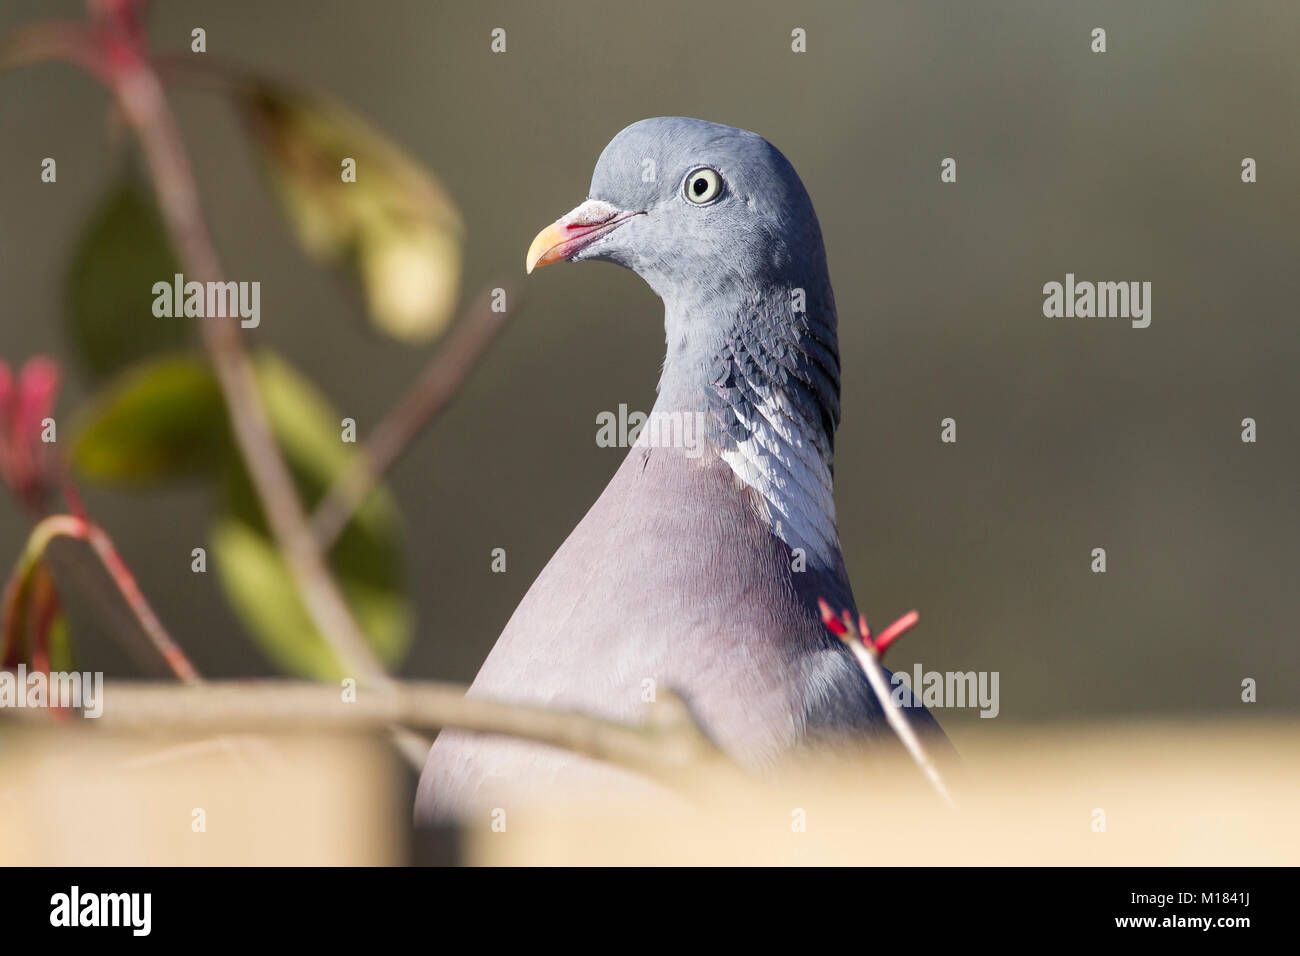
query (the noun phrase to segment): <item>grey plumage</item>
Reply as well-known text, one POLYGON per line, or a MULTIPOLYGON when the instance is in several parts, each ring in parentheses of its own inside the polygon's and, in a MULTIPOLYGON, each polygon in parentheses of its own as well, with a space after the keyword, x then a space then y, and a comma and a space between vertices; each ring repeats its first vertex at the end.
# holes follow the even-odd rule
MULTIPOLYGON (((840 415, 836 313, 818 221, 803 185, 784 156, 756 134, 693 119, 661 118, 636 123, 615 136, 597 161, 588 201, 538 239, 567 243, 529 253, 539 261, 603 259, 636 271, 664 301, 667 350, 652 416, 682 414, 705 423, 704 454, 666 444, 633 446, 604 492, 540 574, 510 620, 471 687, 471 695, 594 712, 625 721, 642 716, 646 682, 681 690, 718 744, 747 765, 762 766, 792 748, 823 739, 888 734, 882 714, 855 662, 819 622, 818 595, 837 607, 855 608, 839 545, 829 482, 834 433, 840 415), (712 182, 704 168, 718 175, 721 189, 705 203, 712 182)), ((547 747, 445 731, 435 743, 420 782, 416 810, 421 819, 461 817, 575 787, 589 795, 634 786, 629 775, 547 747)), ((927 713, 917 709, 913 719, 933 725, 927 713)))

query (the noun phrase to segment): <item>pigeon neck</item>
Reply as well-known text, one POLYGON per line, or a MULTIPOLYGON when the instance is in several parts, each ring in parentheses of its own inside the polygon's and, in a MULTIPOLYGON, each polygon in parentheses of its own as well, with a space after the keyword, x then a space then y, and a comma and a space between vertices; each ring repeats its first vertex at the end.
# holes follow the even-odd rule
POLYGON ((801 288, 795 296, 788 286, 746 294, 727 307, 715 300, 697 309, 667 308, 668 350, 655 409, 660 416, 694 414, 704 422, 707 445, 755 495, 758 511, 777 537, 802 553, 809 566, 832 570, 841 562, 832 489, 833 436, 840 412, 834 305, 826 282, 822 293, 811 297, 801 288))

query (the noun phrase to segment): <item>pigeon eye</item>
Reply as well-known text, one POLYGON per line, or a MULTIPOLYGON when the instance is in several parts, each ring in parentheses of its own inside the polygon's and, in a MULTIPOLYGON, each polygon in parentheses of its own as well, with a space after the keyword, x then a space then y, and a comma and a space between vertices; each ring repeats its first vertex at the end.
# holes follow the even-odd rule
POLYGON ((711 201, 719 195, 723 184, 720 175, 711 168, 704 167, 691 172, 685 180, 684 188, 686 199, 695 204, 703 204, 711 201))

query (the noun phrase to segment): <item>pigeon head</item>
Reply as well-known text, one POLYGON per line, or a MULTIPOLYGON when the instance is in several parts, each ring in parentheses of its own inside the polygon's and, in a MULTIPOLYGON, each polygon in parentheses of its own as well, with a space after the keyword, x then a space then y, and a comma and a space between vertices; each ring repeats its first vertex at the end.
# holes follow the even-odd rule
POLYGON ((597 161, 588 199, 538 234, 527 253, 526 271, 561 261, 606 260, 638 273, 665 302, 668 351, 660 393, 668 386, 713 386, 713 365, 730 342, 740 339, 747 354, 775 362, 767 384, 780 385, 792 378, 813 392, 807 411, 823 423, 828 446, 838 419, 839 374, 835 311, 820 228, 808 194, 788 160, 770 143, 752 132, 690 118, 666 117, 642 120, 622 130, 606 147, 597 161))
POLYGON ((822 240, 811 202, 793 167, 777 149, 755 133, 693 119, 669 117, 644 120, 625 128, 605 148, 596 164, 588 199, 538 235, 528 253, 527 270, 563 260, 595 259, 614 262, 638 273, 671 308, 691 309, 736 290, 745 292, 771 284, 826 272, 822 240))
POLYGON ((647 119, 625 128, 606 146, 596 165, 587 199, 536 236, 526 256, 527 271, 561 261, 605 260, 638 273, 664 301, 667 350, 654 412, 702 415, 711 447, 764 501, 774 527, 788 542, 809 542, 823 557, 838 552, 830 490, 830 466, 834 431, 839 419, 839 370, 835 311, 820 228, 809 195, 788 160, 760 135, 686 117, 647 119))

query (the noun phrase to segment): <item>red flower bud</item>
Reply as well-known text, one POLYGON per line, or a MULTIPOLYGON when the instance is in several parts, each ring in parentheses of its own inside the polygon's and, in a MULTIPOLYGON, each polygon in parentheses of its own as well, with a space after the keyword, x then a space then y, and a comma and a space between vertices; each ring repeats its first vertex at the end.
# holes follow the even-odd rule
POLYGON ((51 417, 60 382, 60 372, 57 363, 48 357, 36 356, 26 363, 15 381, 8 365, 0 360, 0 475, 18 500, 37 513, 43 512, 48 498, 60 481, 58 460, 50 445, 43 440, 46 419, 51 417))
POLYGON ((834 633, 839 636, 845 636, 849 631, 843 622, 834 612, 825 600, 819 598, 818 602, 822 618, 823 624, 834 633))

